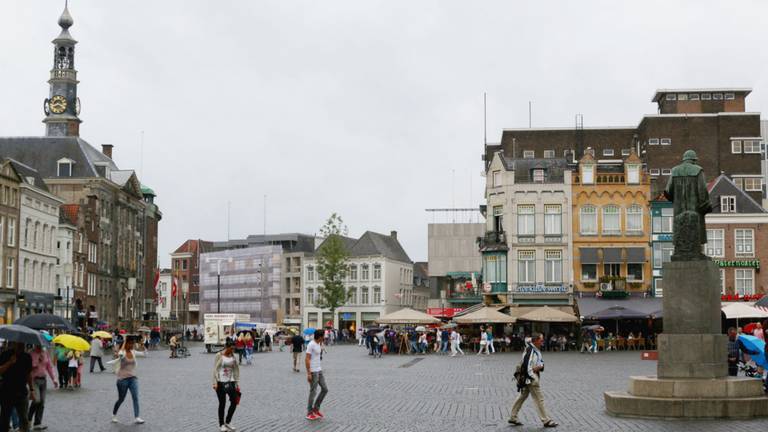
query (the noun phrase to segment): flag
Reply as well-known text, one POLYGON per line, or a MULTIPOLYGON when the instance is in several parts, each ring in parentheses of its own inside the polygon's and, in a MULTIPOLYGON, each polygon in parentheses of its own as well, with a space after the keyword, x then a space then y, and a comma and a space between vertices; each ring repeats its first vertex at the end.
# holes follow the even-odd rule
POLYGON ((158 304, 160 298, 160 294, 158 290, 160 276, 160 272, 159 267, 156 271, 153 284, 153 288, 155 293, 155 303, 158 304))
POLYGON ((171 295, 172 297, 176 297, 177 293, 177 279, 178 278, 174 277, 172 279, 172 290, 171 295))

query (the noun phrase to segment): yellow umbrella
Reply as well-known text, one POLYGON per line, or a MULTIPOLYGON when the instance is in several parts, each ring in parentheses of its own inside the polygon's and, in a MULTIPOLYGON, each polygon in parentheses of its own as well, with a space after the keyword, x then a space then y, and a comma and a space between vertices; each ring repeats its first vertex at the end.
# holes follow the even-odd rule
POLYGON ((105 331, 97 331, 91 334, 92 337, 98 337, 104 339, 112 339, 112 335, 109 333, 105 331))
POLYGON ((54 338, 52 342, 55 344, 59 344, 69 349, 77 351, 86 351, 90 350, 90 344, 85 340, 79 337, 73 335, 67 334, 63 334, 54 338))

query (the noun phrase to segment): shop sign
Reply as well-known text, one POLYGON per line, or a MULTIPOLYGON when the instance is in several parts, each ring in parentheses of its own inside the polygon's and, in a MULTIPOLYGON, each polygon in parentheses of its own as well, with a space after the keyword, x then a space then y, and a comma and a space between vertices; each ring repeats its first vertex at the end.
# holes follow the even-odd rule
POLYGON ((673 241, 673 235, 671 234, 658 234, 657 236, 657 240, 660 241, 673 241))
POLYGON ((353 314, 349 312, 344 312, 346 313, 342 313, 342 319, 346 321, 352 320, 354 317, 354 315, 353 314))
POLYGON ((568 290, 566 286, 560 285, 546 285, 543 283, 538 283, 534 285, 518 285, 514 292, 523 293, 566 293, 568 290))
POLYGON ((760 269, 760 260, 712 260, 720 267, 742 267, 760 269))
POLYGON ((456 314, 464 310, 464 308, 427 308, 427 314, 434 316, 448 317, 452 317, 456 314))

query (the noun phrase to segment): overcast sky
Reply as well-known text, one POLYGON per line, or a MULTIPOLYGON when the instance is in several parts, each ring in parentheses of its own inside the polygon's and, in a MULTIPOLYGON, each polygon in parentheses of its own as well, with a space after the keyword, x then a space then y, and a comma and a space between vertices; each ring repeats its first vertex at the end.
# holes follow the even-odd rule
MULTIPOLYGON (((533 102, 533 127, 572 127, 575 113, 583 113, 585 126, 635 126, 644 114, 656 111, 650 100, 655 88, 736 86, 754 88, 747 101, 747 111, 763 111, 768 103, 768 33, 765 28, 768 1, 593 1, 531 2, 378 1, 211 1, 191 0, 135 1, 71 0, 69 7, 75 23, 70 32, 79 41, 76 56, 82 106, 81 136, 97 148, 103 143, 115 144, 114 159, 121 169, 136 169, 142 182, 155 189, 163 216, 158 253, 163 266, 169 263, 168 255, 187 238, 221 240, 227 238, 227 201, 231 202, 231 238, 263 231, 263 195, 267 195, 267 231, 315 233, 333 211, 341 214, 355 237, 368 230, 386 233, 395 229, 412 260, 427 259, 427 207, 478 207, 482 199, 483 91, 488 93, 488 141, 498 142, 503 128, 528 127, 528 100, 533 102)), ((1 80, 0 136, 43 135, 43 100, 49 95, 47 82, 63 0, 3 0, 0 4, 0 76, 1 80)))

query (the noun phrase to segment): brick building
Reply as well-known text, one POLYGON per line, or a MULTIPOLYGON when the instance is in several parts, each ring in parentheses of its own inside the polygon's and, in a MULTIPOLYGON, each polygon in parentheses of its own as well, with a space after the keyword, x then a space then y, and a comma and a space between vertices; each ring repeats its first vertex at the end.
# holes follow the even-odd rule
POLYGON ((764 194, 761 166, 761 146, 760 113, 746 111, 746 98, 752 90, 740 88, 710 89, 664 89, 656 91, 652 99, 657 105, 657 113, 644 115, 637 126, 584 128, 580 120, 574 128, 508 129, 503 131, 500 144, 486 145, 484 157, 487 166, 496 151, 502 150, 508 158, 545 158, 566 157, 573 161, 580 159, 587 148, 592 148, 597 160, 614 160, 626 157, 633 147, 645 164, 650 175, 653 195, 662 190, 673 167, 680 163, 683 152, 688 149, 696 150, 699 162, 711 178, 722 173, 733 179, 754 199, 761 203, 764 194))
POLYGON ((17 317, 14 312, 18 293, 18 259, 19 249, 18 245, 20 212, 19 189, 22 179, 7 159, 0 163, 0 303, 0 325, 13 323, 17 317))
POLYGON ((171 314, 176 315, 175 302, 180 301, 178 309, 180 317, 187 324, 195 325, 201 322, 200 309, 200 254, 213 251, 213 243, 197 239, 191 239, 186 241, 171 254, 172 266, 171 273, 178 281, 180 291, 175 299, 170 299, 169 308, 171 314))

